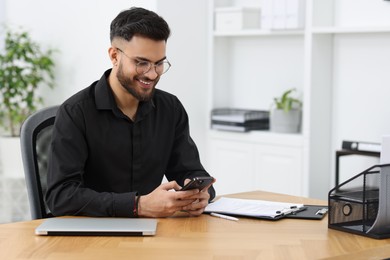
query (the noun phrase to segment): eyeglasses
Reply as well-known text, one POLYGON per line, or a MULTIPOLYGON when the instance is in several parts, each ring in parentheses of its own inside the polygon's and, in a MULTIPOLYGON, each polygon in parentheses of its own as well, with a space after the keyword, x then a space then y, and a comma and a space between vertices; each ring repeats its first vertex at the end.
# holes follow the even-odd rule
POLYGON ((136 72, 141 75, 142 75, 150 71, 150 70, 154 65, 155 72, 160 76, 168 71, 171 66, 170 62, 167 60, 166 59, 159 62, 155 64, 149 61, 142 61, 129 57, 125 52, 118 48, 115 49, 117 49, 122 53, 129 59, 134 61, 135 63, 136 68, 136 72))

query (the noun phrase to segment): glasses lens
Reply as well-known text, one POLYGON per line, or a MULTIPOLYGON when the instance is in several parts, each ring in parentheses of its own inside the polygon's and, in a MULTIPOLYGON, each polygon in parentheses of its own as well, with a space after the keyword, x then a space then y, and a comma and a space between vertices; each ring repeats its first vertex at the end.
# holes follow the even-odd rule
POLYGON ((154 65, 153 66, 150 62, 144 61, 146 62, 138 62, 136 66, 136 70, 138 74, 144 74, 148 72, 152 68, 150 67, 154 66, 155 72, 159 75, 161 75, 167 72, 171 66, 170 63, 166 60, 163 61, 158 63, 154 65))
POLYGON ((156 73, 159 73, 157 74, 161 75, 167 72, 169 69, 171 65, 170 64, 167 60, 161 62, 160 63, 155 65, 156 73))
POLYGON ((138 74, 143 74, 147 73, 150 69, 151 67, 151 63, 146 61, 141 61, 136 64, 136 70, 138 74))

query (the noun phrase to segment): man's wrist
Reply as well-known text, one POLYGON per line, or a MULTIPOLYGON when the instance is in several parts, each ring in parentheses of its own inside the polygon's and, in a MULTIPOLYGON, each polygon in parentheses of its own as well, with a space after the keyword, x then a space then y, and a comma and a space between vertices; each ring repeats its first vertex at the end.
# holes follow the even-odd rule
POLYGON ((134 196, 132 211, 132 212, 133 217, 137 217, 139 216, 139 212, 138 211, 140 195, 137 194, 139 193, 135 193, 134 196))
POLYGON ((139 202, 141 195, 137 195, 139 196, 136 196, 136 203, 135 208, 136 206, 137 218, 139 215, 139 202))
POLYGON ((141 201, 143 198, 143 196, 139 196, 138 198, 137 207, 138 215, 139 217, 143 216, 142 206, 142 202, 141 201))

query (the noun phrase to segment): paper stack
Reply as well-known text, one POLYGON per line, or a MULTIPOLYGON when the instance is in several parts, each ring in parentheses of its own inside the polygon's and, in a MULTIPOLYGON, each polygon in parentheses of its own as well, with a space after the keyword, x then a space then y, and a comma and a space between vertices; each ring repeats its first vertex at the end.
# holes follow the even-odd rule
POLYGON ((253 130, 269 130, 269 111, 261 110, 233 109, 235 108, 218 108, 212 110, 211 115, 211 128, 218 130, 225 130, 232 131, 245 132, 253 130))

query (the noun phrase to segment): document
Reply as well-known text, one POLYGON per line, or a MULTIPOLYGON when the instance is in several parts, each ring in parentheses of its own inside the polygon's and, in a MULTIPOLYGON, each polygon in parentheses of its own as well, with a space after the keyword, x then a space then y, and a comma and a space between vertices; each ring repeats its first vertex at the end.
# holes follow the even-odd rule
POLYGON ((305 208, 303 204, 290 203, 280 202, 276 202, 261 200, 242 199, 222 197, 214 202, 208 205, 205 210, 206 213, 210 213, 213 212, 227 214, 245 216, 258 218, 273 219, 278 219, 290 214, 301 211, 305 208))

